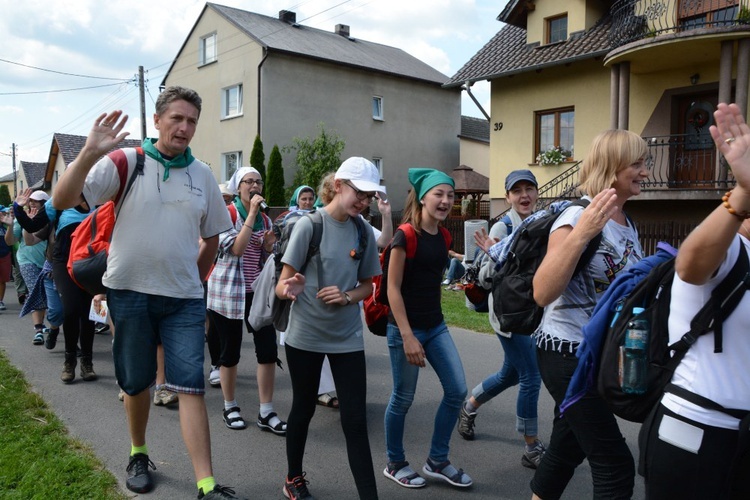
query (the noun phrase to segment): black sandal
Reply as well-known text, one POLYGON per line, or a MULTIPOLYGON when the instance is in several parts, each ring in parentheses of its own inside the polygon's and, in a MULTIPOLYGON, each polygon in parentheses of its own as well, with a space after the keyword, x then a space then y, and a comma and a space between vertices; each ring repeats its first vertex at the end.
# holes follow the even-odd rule
POLYGON ((271 426, 270 422, 274 417, 278 417, 275 412, 271 412, 264 419, 258 414, 257 426, 263 430, 267 430, 277 435, 281 435, 282 436, 286 434, 286 422, 280 420, 275 426, 271 426))
POLYGON ((246 428, 247 424, 241 416, 239 407, 232 407, 232 408, 224 410, 223 415, 223 419, 225 424, 229 429, 236 430, 241 430, 246 428), (229 416, 236 412, 236 416, 231 417, 229 416), (233 425, 238 424, 240 425, 233 425))

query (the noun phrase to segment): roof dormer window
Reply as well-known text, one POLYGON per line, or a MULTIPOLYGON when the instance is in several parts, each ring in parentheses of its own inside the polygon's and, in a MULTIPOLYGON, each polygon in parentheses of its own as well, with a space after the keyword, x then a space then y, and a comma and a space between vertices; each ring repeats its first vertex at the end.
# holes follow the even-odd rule
POLYGON ((568 18, 567 14, 566 14, 546 19, 546 32, 547 38, 546 43, 550 44, 567 41, 567 36, 568 18))

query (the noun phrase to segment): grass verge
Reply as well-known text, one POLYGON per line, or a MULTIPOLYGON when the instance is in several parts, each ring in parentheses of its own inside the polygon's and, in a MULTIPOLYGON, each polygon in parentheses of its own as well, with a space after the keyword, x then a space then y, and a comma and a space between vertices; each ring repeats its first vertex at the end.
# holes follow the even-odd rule
POLYGON ((87 446, 69 436, 67 430, 38 394, 32 392, 22 373, 12 366, 4 352, 0 351, 0 450, 0 496, 5 499, 55 498, 122 499, 128 498, 120 492, 115 478, 104 466, 87 446))
POLYGON ((466 306, 466 297, 463 291, 442 290, 442 308, 445 321, 447 325, 484 333, 495 333, 489 323, 488 313, 479 313, 469 309, 466 306))

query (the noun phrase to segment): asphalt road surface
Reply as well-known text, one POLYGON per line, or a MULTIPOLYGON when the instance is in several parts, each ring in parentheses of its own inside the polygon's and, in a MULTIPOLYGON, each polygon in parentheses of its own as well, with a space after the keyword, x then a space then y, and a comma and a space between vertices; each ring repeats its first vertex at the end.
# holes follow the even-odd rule
MULTIPOLYGON (((529 486, 534 471, 521 466, 522 441, 514 429, 516 388, 507 391, 482 407, 476 421, 476 440, 470 443, 454 433, 450 456, 453 463, 471 475, 475 484, 469 489, 458 489, 428 478, 428 486, 421 489, 404 489, 381 475, 385 464, 383 417, 391 387, 390 365, 385 340, 372 335, 365 329, 368 382, 368 417, 370 440, 380 499, 527 499, 531 497, 529 486)), ((97 335, 94 344, 94 367, 100 379, 94 382, 83 382, 77 372, 75 383, 65 385, 59 379, 64 357, 64 341, 61 334, 55 350, 32 345, 33 329, 30 317, 18 318, 20 307, 16 301, 13 287, 9 284, 5 302, 9 309, 0 313, 0 347, 66 425, 72 435, 88 444, 118 480, 124 493, 136 496, 125 489, 125 469, 130 448, 124 411, 118 399, 111 354, 111 338, 106 335, 97 335)), ((251 499, 282 499, 282 483, 286 472, 285 439, 255 427, 258 405, 255 373, 256 365, 252 337, 246 335, 242 348, 237 388, 237 400, 249 425, 245 430, 229 430, 221 418, 223 400, 220 389, 207 386, 206 400, 209 413, 215 479, 221 484, 232 486, 238 493, 251 499)), ((304 464, 311 493, 318 499, 357 499, 348 463, 338 411, 318 406, 310 428, 304 464)), ((147 439, 150 457, 156 465, 154 491, 141 497, 152 500, 195 498, 197 493, 191 465, 180 433, 178 410, 152 406, 147 439)), ((408 458, 416 470, 420 470, 428 452, 434 414, 442 393, 436 376, 429 365, 421 373, 416 398, 407 418, 405 444, 408 458)), ((452 334, 459 349, 470 389, 502 365, 502 350, 497 337, 454 328, 452 334)), ((563 497, 567 499, 592 498, 590 469, 585 461, 577 470, 563 497)), ((291 406, 291 386, 287 371, 277 370, 274 406, 284 419, 291 406)), ((543 386, 539 403, 540 438, 547 442, 551 429, 553 402, 543 386)), ((636 458, 638 425, 621 421, 621 428, 636 458)), ((642 479, 637 476, 634 498, 644 498, 642 479)), ((286 360, 281 347, 280 358, 286 360)))

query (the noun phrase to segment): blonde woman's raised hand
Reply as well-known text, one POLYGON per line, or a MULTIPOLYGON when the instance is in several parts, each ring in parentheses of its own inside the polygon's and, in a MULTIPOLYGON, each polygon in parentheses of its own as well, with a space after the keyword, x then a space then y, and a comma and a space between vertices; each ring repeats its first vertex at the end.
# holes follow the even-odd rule
POLYGON ((617 203, 617 197, 615 188, 607 188, 594 197, 588 207, 585 208, 575 227, 580 233, 582 237, 589 241, 599 234, 612 216, 620 209, 617 203))

